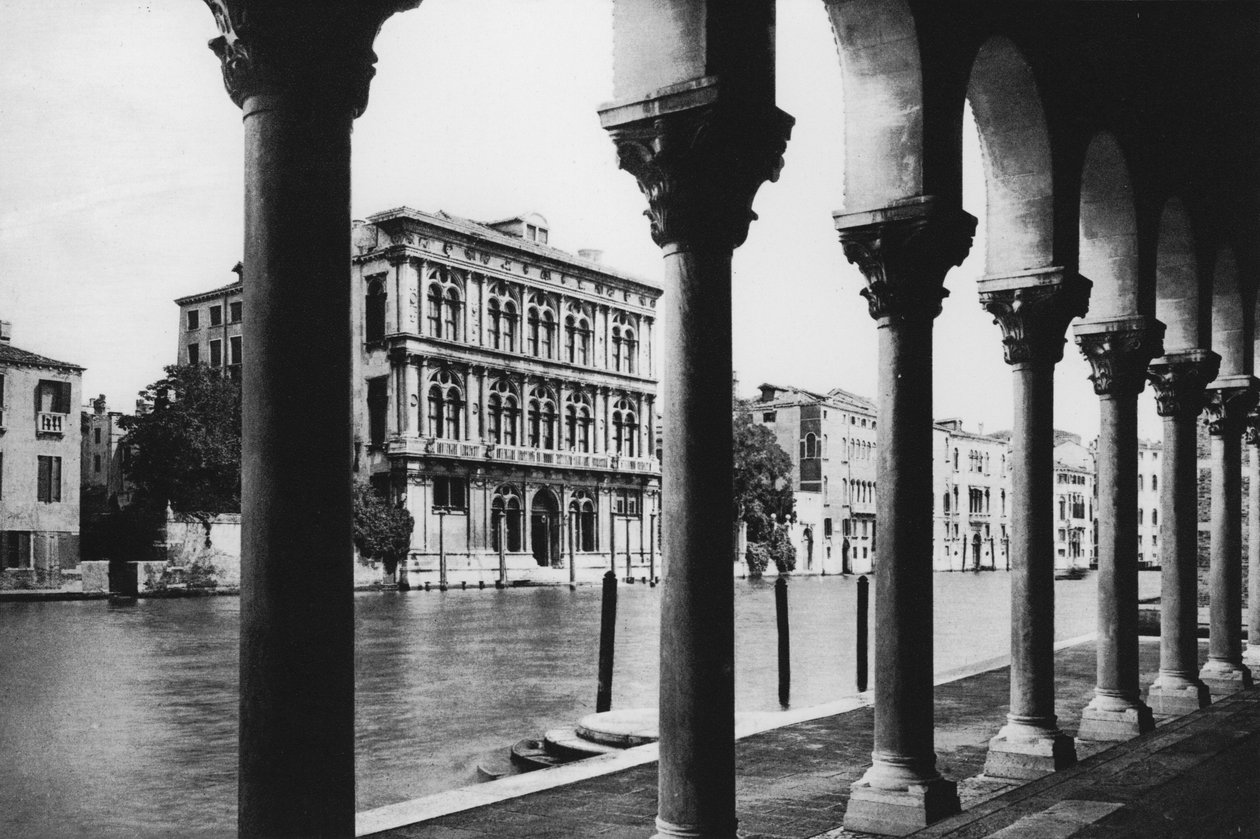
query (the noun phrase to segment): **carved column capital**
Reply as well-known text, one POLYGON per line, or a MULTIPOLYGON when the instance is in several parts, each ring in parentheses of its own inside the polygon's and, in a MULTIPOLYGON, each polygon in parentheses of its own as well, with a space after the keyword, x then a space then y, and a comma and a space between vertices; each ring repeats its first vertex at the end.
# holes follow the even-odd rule
POLYGON ((1158 414, 1163 417, 1181 417, 1196 418, 1204 408, 1207 400, 1205 389, 1209 383, 1215 379, 1219 370, 1220 356, 1208 350, 1193 349, 1165 355, 1152 361, 1148 367, 1146 375, 1155 392, 1158 414))
POLYGON ((1072 319, 1083 316, 1087 311, 1092 282, 1075 272, 1055 267, 1037 270, 1007 277, 984 277, 978 283, 981 307, 991 314, 1002 332, 1004 354, 1007 364, 1036 363, 1055 364, 1062 359, 1066 341, 1065 332, 1072 319))
POLYGON ((1260 447, 1260 414, 1253 410, 1246 417, 1244 429, 1244 441, 1248 446, 1260 447))
POLYGON ((377 58, 371 47, 382 24, 392 14, 419 6, 420 0, 336 0, 312 5, 291 0, 205 0, 213 15, 220 34, 208 44, 221 61, 224 83, 231 100, 242 108, 247 98, 257 95, 297 96, 306 101, 346 108, 355 118, 365 110, 377 58))
POLYGON ((876 320, 913 318, 931 320, 941 312, 941 300, 949 293, 943 286, 946 273, 963 261, 970 251, 977 219, 959 208, 941 206, 930 195, 884 209, 833 216, 846 258, 862 272, 868 285, 860 293, 867 299, 871 316, 876 320))
POLYGON ((620 167, 633 175, 647 200, 652 239, 660 246, 673 246, 685 249, 732 249, 742 244, 756 215, 751 208, 756 193, 764 182, 777 180, 794 118, 773 106, 723 101, 717 78, 709 77, 656 92, 649 99, 611 105, 600 111, 601 122, 615 144, 620 167))
POLYGON ((1242 434, 1249 414, 1257 403, 1257 398, 1260 394, 1260 381, 1250 376, 1242 375, 1219 378, 1206 389, 1207 400, 1204 411, 1204 422, 1211 436, 1237 436, 1242 434))
POLYGON ((1143 390, 1148 362, 1163 353, 1164 324, 1153 318, 1145 316, 1081 322, 1074 327, 1075 341, 1092 369, 1091 380, 1098 396, 1112 396, 1137 395, 1143 390))

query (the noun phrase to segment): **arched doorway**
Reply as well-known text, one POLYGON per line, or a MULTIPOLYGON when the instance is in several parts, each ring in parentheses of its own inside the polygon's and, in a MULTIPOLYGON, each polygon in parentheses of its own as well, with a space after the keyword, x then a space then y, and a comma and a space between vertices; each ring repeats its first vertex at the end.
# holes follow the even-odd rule
POLYGON ((981 536, 977 531, 972 538, 972 570, 979 570, 981 566, 981 536))
POLYGON ((530 538, 532 554, 538 565, 545 567, 560 563, 559 536, 559 502, 554 492, 545 487, 536 492, 531 503, 530 538))

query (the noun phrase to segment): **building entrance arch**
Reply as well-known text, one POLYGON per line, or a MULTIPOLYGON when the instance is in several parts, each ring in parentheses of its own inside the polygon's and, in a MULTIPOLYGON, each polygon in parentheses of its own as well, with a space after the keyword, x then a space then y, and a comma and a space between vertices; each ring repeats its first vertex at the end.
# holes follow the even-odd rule
POLYGON ((975 532, 972 538, 972 570, 980 570, 981 566, 981 537, 979 532, 975 532))
POLYGON ((559 520, 560 516, 558 499, 553 491, 545 487, 538 490, 534 495, 531 503, 530 538, 532 555, 539 566, 550 566, 559 562, 560 558, 559 520))

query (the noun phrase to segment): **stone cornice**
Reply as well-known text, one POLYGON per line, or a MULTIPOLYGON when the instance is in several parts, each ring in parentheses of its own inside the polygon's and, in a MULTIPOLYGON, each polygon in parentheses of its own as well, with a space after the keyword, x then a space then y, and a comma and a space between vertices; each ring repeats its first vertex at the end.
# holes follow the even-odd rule
POLYGON ((1005 361, 1011 365, 1029 362, 1055 364, 1062 359, 1066 341, 1065 332, 1072 319, 1086 315, 1092 283, 1077 273, 1056 266, 1006 277, 984 277, 978 283, 980 302, 1002 331, 1005 361))
POLYGON ((1173 417, 1196 418, 1206 405, 1207 397, 1205 389, 1210 382, 1215 379, 1219 370, 1220 357, 1216 353, 1201 349, 1193 349, 1165 355, 1152 361, 1148 366, 1146 375, 1155 392, 1158 414, 1163 417, 1173 417))
POLYGON ((934 318, 941 312, 941 302, 949 292, 942 287, 946 273, 964 260, 970 250, 977 219, 959 208, 940 205, 932 196, 924 196, 878 210, 834 215, 834 222, 847 260, 859 268, 868 284, 860 293, 867 299, 871 317, 879 321, 934 318))
POLYGON ((1090 378, 1098 396, 1135 396, 1142 391, 1146 378, 1146 369, 1151 360, 1163 354, 1164 324, 1148 315, 1081 322, 1074 327, 1075 341, 1093 370, 1090 378))
POLYGON ((209 47, 221 61, 224 84, 230 98, 242 108, 248 98, 259 95, 287 98, 336 110, 344 109, 357 118, 366 108, 371 79, 375 73, 376 56, 371 46, 384 20, 396 12, 417 7, 421 0, 338 0, 317 4, 298 3, 293 0, 205 0, 213 15, 220 34, 209 42, 209 47))
POLYGON ((1223 377, 1219 378, 1206 388, 1207 401, 1204 410, 1204 422, 1211 436, 1240 435, 1243 431, 1249 414, 1257 403, 1257 398, 1260 394, 1260 381, 1253 377, 1244 375, 1223 377))
POLYGON ((707 77, 683 88, 675 87, 637 101, 607 106, 600 111, 601 122, 615 144, 620 167, 634 176, 649 206, 645 213, 651 224, 651 235, 658 246, 723 251, 741 246, 756 215, 750 207, 762 183, 777 180, 794 118, 772 105, 725 102, 719 78, 707 77))

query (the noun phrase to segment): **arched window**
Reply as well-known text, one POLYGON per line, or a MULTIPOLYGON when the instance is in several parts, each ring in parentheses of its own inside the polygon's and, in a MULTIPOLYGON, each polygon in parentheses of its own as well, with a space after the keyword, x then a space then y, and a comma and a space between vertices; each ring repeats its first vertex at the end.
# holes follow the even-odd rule
POLYGON ((950 513, 950 496, 947 491, 943 496, 943 510, 946 514, 950 513))
POLYGON ((462 389, 459 380, 452 372, 445 370, 433 375, 428 392, 428 417, 429 433, 435 437, 450 439, 460 439, 462 435, 462 415, 464 404, 462 389))
POLYGON ((502 342, 502 310, 500 302, 492 296, 487 303, 487 331, 490 347, 494 349, 503 349, 502 342))
POLYGON ((555 400, 546 388, 536 385, 530 392, 530 414, 529 445, 534 448, 556 449, 555 431, 557 418, 555 400))
POLYGON ((1142 492, 1145 488, 1145 483, 1143 475, 1139 474, 1137 478, 1138 484, 1138 490, 1142 492))
POLYGON ((512 486, 504 485, 497 488, 491 502, 491 524, 492 548, 497 552, 500 548, 500 532, 506 532, 506 544, 504 549, 508 552, 517 552, 521 550, 521 535, 522 529, 520 497, 512 486))
POLYGON ((555 317, 544 295, 538 293, 530 294, 527 315, 527 340, 529 353, 536 357, 551 358, 552 349, 555 326, 555 317))
POLYGON ((448 273, 436 270, 430 273, 427 297, 428 310, 427 319, 430 335, 452 341, 459 340, 462 329, 463 298, 461 288, 448 273))
POLYGON ((570 516, 570 524, 573 529, 573 544, 576 551, 591 552, 595 550, 596 522, 595 505, 590 493, 584 490, 580 490, 575 492, 569 506, 570 516))
POLYGON ((490 425, 490 438, 497 445, 515 446, 517 442, 517 425, 519 414, 519 404, 517 396, 507 381, 499 380, 492 386, 488 395, 487 406, 490 425))
POLYGON ((953 452, 953 468, 956 473, 959 468, 959 451, 956 447, 953 452))
POLYGON ((369 342, 379 341, 384 338, 386 326, 385 321, 387 297, 384 284, 381 280, 374 280, 368 284, 365 300, 365 310, 364 341, 369 342))
POLYGON ((842 503, 846 504, 851 502, 851 499, 848 494, 849 492, 849 485, 847 479, 842 478, 841 491, 841 499, 842 503))
POLYGON ((619 455, 635 456, 639 426, 632 404, 624 398, 617 401, 612 412, 612 418, 614 430, 614 452, 619 455))
POLYGON ((589 363, 589 350, 591 330, 589 321, 578 307, 572 306, 565 322, 566 334, 566 357, 569 363, 585 365, 589 363))
POLYGON ((570 394, 565 410, 565 447, 571 451, 590 452, 592 416, 592 403, 590 395, 581 391, 570 394))
POLYGON ((812 432, 806 435, 804 443, 804 457, 809 458, 816 458, 818 455, 818 437, 812 432))
POLYGON ((635 373, 635 358, 637 354, 637 342, 631 318, 624 313, 619 313, 614 319, 611 333, 613 370, 620 372, 635 373))
POLYGON ((1138 513, 1138 524, 1145 524, 1145 512, 1143 508, 1139 508, 1138 513))
POLYGON ((1151 480, 1151 491, 1158 491, 1158 475, 1152 473, 1151 480))
POLYGON ((1158 509, 1152 509, 1151 514, 1151 525, 1158 525, 1158 509))

